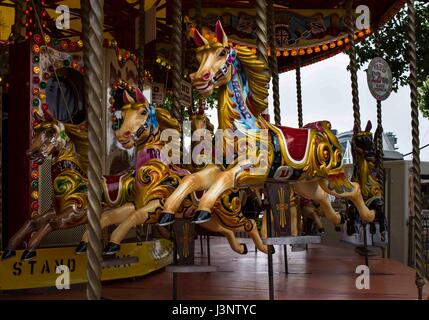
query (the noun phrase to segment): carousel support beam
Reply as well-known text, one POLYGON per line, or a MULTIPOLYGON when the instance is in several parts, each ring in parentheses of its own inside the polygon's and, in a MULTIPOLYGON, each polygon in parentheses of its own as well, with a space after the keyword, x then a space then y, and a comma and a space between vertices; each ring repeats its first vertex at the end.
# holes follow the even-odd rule
POLYGON ((182 0, 173 0, 172 13, 172 17, 173 21, 172 26, 172 38, 171 38, 173 50, 172 55, 172 80, 173 102, 173 107, 172 112, 175 118, 182 120, 181 103, 181 97, 182 75, 182 0))
POLYGON ((407 0, 408 28, 408 46, 410 70, 409 85, 410 83, 411 111, 412 141, 412 185, 413 191, 412 208, 414 228, 415 265, 416 271, 416 284, 418 291, 418 298, 423 299, 423 287, 425 284, 425 268, 424 245, 422 227, 422 212, 420 158, 419 121, 419 117, 417 93, 417 69, 416 46, 416 12, 414 4, 414 0, 407 0))
POLYGON ((297 60, 296 71, 296 81, 297 101, 297 106, 298 124, 299 128, 303 128, 303 119, 302 100, 302 95, 301 76, 300 62, 298 61, 297 60))
POLYGON ((354 36, 354 30, 353 7, 353 0, 348 0, 346 5, 347 15, 347 23, 346 23, 348 35, 349 45, 350 47, 349 52, 350 62, 349 67, 351 78, 353 109, 354 124, 353 131, 355 133, 359 132, 361 129, 360 108, 359 103, 358 78, 357 77, 357 67, 356 52, 354 36))
MULTIPOLYGON (((377 170, 377 179, 381 189, 383 201, 384 201, 384 166, 383 161, 384 157, 383 142, 383 137, 382 114, 382 104, 380 100, 377 100, 377 126, 376 133, 374 138, 376 149, 375 165, 377 170)), ((382 53, 380 49, 380 40, 378 30, 375 30, 375 44, 377 56, 381 57, 382 53)))
POLYGON ((139 88, 142 90, 143 93, 144 87, 144 61, 145 55, 144 57, 145 37, 145 0, 139 0, 139 39, 138 62, 138 84, 139 88))
MULTIPOLYGON (((138 86, 144 93, 144 75, 145 71, 144 66, 144 62, 145 32, 145 0, 139 0, 139 20, 138 31, 139 37, 138 41, 139 46, 138 53, 138 86)), ((144 230, 143 225, 137 225, 136 228, 136 237, 139 242, 143 241, 143 236, 144 230)))
POLYGON ((88 278, 87 297, 90 300, 99 300, 101 295, 102 230, 101 232, 100 218, 102 210, 101 203, 101 199, 102 189, 100 179, 102 172, 102 163, 101 158, 103 147, 102 141, 103 133, 103 107, 101 98, 103 95, 103 44, 103 34, 104 12, 103 13, 104 0, 82 0, 84 34, 84 60, 86 68, 85 85, 85 91, 88 110, 87 112, 89 148, 88 155, 89 160, 88 177, 88 226, 87 224, 89 238, 87 255, 88 259, 88 269, 87 274, 88 278))
POLYGON ((273 5, 274 5, 274 0, 268 0, 268 4, 267 11, 270 25, 268 29, 269 41, 271 55, 270 56, 270 68, 272 76, 273 103, 274 115, 274 120, 276 125, 281 125, 281 111, 280 107, 279 84, 279 79, 278 64, 276 52, 275 27, 275 17, 273 5))
POLYGON ((266 0, 256 0, 256 17, 255 21, 256 25, 256 45, 258 53, 258 58, 268 67, 269 66, 267 50, 268 48, 267 23, 267 5, 266 0))

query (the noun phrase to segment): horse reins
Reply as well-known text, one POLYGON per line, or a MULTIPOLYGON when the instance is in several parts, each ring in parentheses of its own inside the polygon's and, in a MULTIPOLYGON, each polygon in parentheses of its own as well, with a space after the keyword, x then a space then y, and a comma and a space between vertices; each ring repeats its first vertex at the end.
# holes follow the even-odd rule
POLYGON ((223 77, 227 75, 229 67, 232 65, 236 58, 236 51, 231 47, 229 47, 224 49, 228 49, 228 55, 225 62, 211 79, 210 81, 212 85, 214 85, 223 77))

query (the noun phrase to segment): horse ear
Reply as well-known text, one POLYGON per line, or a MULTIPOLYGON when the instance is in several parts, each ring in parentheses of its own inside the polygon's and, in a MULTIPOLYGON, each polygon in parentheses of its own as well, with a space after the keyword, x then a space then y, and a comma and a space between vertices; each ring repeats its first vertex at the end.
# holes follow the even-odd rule
POLYGON ((141 103, 143 104, 147 102, 146 98, 145 97, 139 88, 136 88, 135 92, 136 94, 136 99, 137 103, 141 103))
POLYGON ((49 110, 43 110, 43 112, 44 118, 46 122, 54 122, 55 120, 54 116, 52 114, 49 110))
POLYGON ((225 48, 228 44, 228 39, 226 33, 225 33, 221 23, 220 20, 217 20, 215 29, 217 38, 217 40, 220 44, 221 42, 225 48))
POLYGON ((134 104, 135 102, 135 100, 131 97, 127 91, 128 90, 124 90, 123 93, 123 103, 126 104, 134 104))
POLYGON ((197 47, 200 47, 208 44, 208 43, 207 39, 206 39, 201 35, 197 29, 194 29, 194 41, 197 47))
POLYGON ((372 124, 370 120, 367 122, 367 124, 365 130, 366 132, 370 132, 372 128, 372 124))

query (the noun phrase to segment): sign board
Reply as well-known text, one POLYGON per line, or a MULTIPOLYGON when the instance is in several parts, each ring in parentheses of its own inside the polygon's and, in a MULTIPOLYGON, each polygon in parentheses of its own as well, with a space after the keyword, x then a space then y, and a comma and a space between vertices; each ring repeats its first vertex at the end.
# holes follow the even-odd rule
POLYGON ((154 83, 156 82, 152 83, 152 87, 151 102, 153 103, 160 104, 164 103, 165 94, 164 85, 165 84, 159 83, 154 83))
POLYGON ((367 80, 370 92, 376 100, 383 101, 389 97, 392 90, 392 75, 391 70, 387 62, 383 59, 379 57, 375 57, 370 63, 367 70, 367 80))
POLYGON ((189 108, 192 106, 192 85, 188 81, 182 80, 182 84, 181 101, 182 106, 189 108))

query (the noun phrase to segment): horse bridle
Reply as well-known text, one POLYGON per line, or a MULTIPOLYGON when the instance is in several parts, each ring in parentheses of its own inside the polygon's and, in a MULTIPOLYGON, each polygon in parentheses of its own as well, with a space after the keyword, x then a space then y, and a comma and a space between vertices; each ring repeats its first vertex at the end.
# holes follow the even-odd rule
MULTIPOLYGON (((136 131, 132 136, 134 140, 134 141, 136 144, 138 140, 145 130, 149 127, 148 122, 149 115, 144 122, 136 131)), ((151 107, 154 108, 154 106, 153 104, 149 104, 148 109, 147 107, 148 111, 151 107)), ((148 112, 149 114, 149 111, 148 112)))
POLYGON ((213 86, 214 85, 222 78, 227 75, 229 67, 232 65, 236 58, 236 51, 231 47, 224 47, 226 48, 223 48, 228 50, 228 55, 225 62, 215 74, 211 79, 210 82, 213 86))

